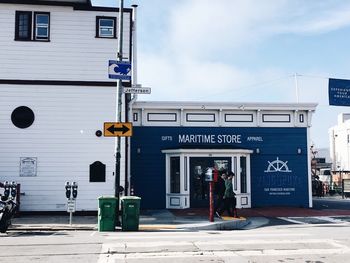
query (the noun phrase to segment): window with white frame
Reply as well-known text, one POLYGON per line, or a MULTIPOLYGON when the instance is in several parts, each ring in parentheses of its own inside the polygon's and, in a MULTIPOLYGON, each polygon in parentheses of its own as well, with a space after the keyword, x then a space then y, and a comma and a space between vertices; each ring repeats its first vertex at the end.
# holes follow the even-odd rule
POLYGON ((48 40, 49 38, 49 23, 50 17, 48 13, 40 13, 36 12, 34 13, 35 23, 35 40, 48 40))
POLYGON ((96 18, 96 37, 99 38, 116 38, 116 17, 103 17, 99 16, 97 17, 96 18))

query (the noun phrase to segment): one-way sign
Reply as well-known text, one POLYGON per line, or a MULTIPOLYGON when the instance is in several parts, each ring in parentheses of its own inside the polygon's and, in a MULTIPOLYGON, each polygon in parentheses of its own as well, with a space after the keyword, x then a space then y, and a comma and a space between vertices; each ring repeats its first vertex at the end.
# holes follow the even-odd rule
POLYGON ((132 136, 132 123, 130 122, 105 122, 104 125, 104 136, 107 137, 128 137, 132 136))

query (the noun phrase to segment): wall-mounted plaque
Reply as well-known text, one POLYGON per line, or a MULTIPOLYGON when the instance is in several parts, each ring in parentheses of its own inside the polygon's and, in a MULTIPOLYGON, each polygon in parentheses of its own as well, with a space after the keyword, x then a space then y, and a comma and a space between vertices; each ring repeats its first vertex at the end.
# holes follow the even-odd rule
POLYGON ((21 157, 20 160, 20 176, 25 177, 30 177, 37 176, 37 157, 21 157))

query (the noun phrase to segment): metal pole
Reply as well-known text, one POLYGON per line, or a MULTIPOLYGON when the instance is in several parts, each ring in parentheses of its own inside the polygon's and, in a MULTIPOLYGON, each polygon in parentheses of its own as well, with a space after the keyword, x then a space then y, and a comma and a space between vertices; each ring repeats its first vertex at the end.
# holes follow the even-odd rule
POLYGON ((212 181, 210 181, 209 184, 209 200, 210 204, 209 215, 209 220, 210 222, 214 222, 214 207, 213 190, 213 186, 214 182, 212 181))
MULTIPOLYGON (((132 68, 132 85, 137 84, 137 34, 136 30, 137 24, 137 5, 132 5, 133 10, 132 17, 132 64, 131 62, 132 68)), ((130 137, 126 137, 126 139, 128 143, 128 153, 127 164, 129 168, 126 174, 125 175, 125 192, 124 190, 125 195, 127 195, 131 194, 131 173, 130 169, 131 165, 131 158, 130 141, 130 137)), ((132 106, 134 102, 135 102, 137 98, 137 94, 134 94, 130 101, 128 99, 128 121, 133 121, 132 110, 132 106)))
POLYGON ((340 172, 340 178, 342 193, 342 199, 344 199, 344 179, 342 177, 342 169, 340 172))
MULTIPOLYGON (((336 137, 335 132, 336 131, 332 130, 332 138, 333 154, 333 158, 332 162, 333 160, 332 166, 333 166, 332 168, 335 173, 337 168, 336 163, 336 137)), ((333 187, 333 172, 331 172, 330 183, 330 188, 331 190, 335 189, 333 187)))
POLYGON ((71 227, 72 225, 72 212, 70 212, 70 216, 69 223, 71 227))
MULTIPOLYGON (((115 182, 115 197, 119 199, 120 177, 120 171, 121 149, 121 137, 117 136, 119 137, 116 137, 117 142, 116 153, 116 161, 115 182)), ((118 26, 119 32, 118 37, 119 39, 118 46, 117 61, 122 61, 123 59, 123 46, 122 48, 123 42, 123 0, 120 0, 119 17, 119 28, 118 26)), ((122 99, 123 91, 122 80, 118 78, 117 87, 118 98, 117 113, 117 122, 121 122, 122 120, 122 99)), ((119 202, 118 200, 116 211, 117 225, 120 225, 119 218, 119 202)))
POLYGON ((297 103, 299 103, 299 95, 298 84, 297 77, 297 73, 295 73, 294 76, 295 83, 295 87, 296 97, 297 103))

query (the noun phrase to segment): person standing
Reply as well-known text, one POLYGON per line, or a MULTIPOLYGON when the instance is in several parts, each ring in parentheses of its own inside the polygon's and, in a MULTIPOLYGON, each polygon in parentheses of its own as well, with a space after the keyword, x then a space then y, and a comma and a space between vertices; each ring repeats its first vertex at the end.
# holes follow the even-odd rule
POLYGON ((223 212, 226 210, 229 216, 234 216, 235 204, 235 194, 233 191, 232 181, 234 174, 234 173, 230 171, 227 176, 227 178, 225 181, 225 190, 223 198, 224 200, 224 208, 221 210, 219 210, 223 212))
POLYGON ((221 176, 218 177, 218 181, 216 182, 215 186, 216 202, 214 210, 215 215, 219 218, 221 218, 220 211, 223 205, 224 201, 223 197, 225 192, 225 181, 227 178, 226 171, 222 171, 222 172, 221 176))

